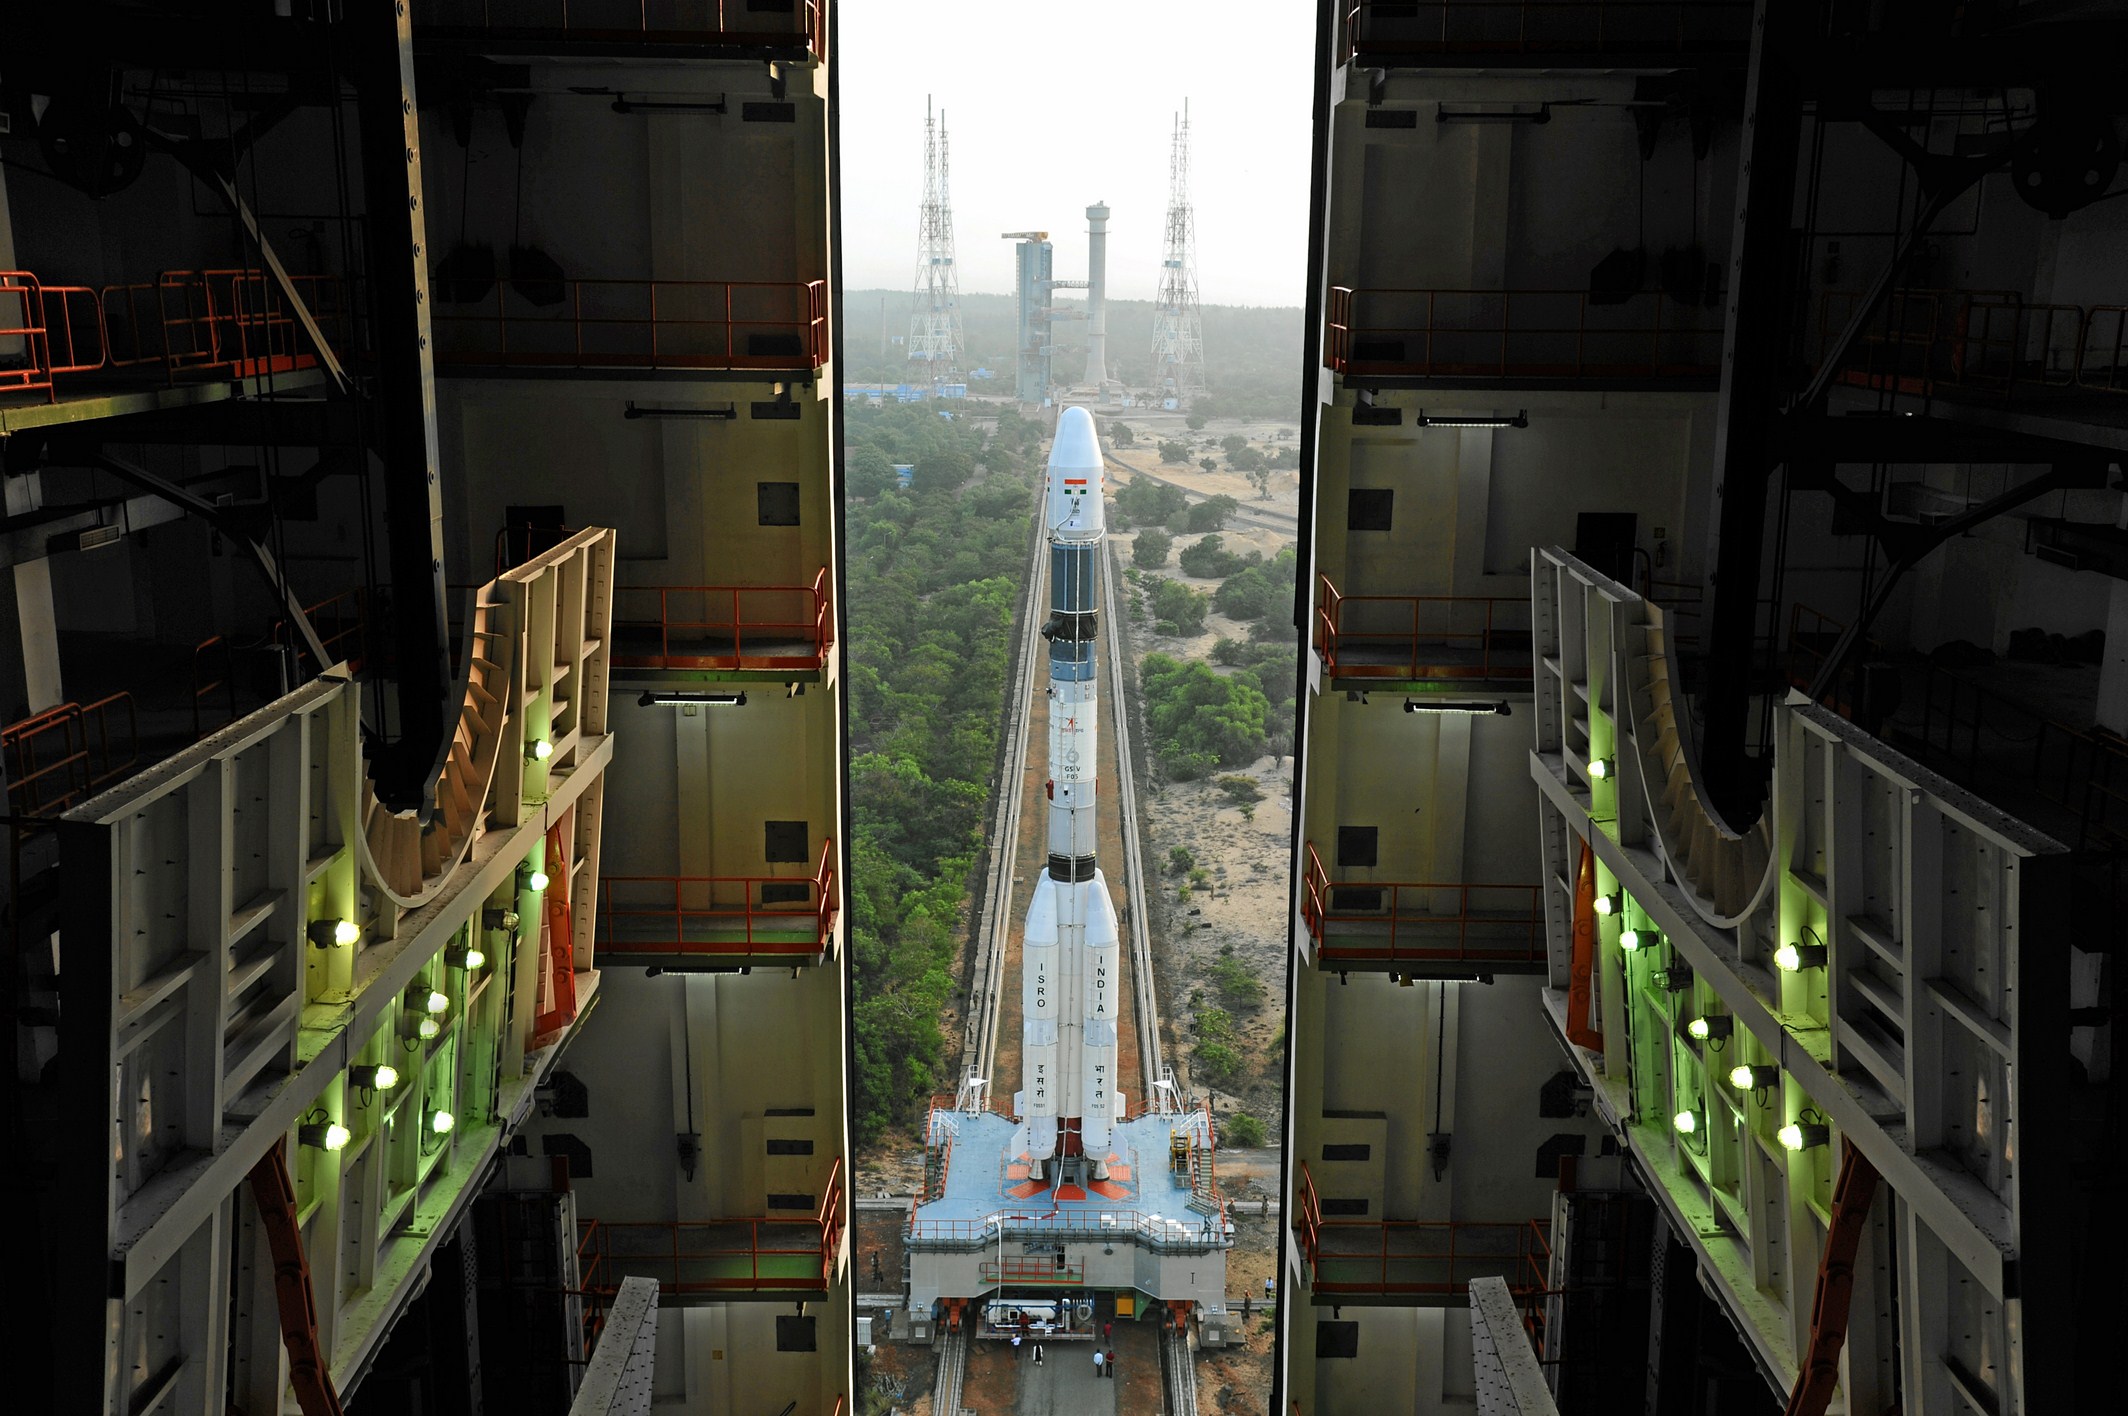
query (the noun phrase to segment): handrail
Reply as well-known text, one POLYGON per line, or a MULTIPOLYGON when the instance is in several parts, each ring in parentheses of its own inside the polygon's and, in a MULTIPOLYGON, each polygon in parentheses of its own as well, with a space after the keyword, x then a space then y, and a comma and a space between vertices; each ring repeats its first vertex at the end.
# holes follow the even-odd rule
POLYGON ((1327 962, 1420 962, 1542 965, 1547 959, 1541 885, 1480 884, 1468 882, 1393 882, 1369 880, 1333 881, 1312 841, 1304 843, 1302 917, 1320 957, 1327 962), (1453 915, 1403 907, 1404 891, 1427 894, 1454 892, 1458 902, 1453 915), (1337 890, 1376 890, 1386 894, 1385 910, 1338 910, 1337 890), (1338 942, 1332 930, 1340 924, 1381 925, 1390 926, 1385 941, 1338 942), (1399 935, 1425 926, 1456 929, 1453 947, 1407 943, 1399 935), (1513 945, 1488 947, 1472 944, 1473 931, 1513 929, 1523 937, 1513 945), (1509 896, 1519 904, 1505 911, 1479 912, 1472 907, 1477 896, 1487 893, 1509 896))
POLYGON ((10 305, 18 312, 12 315, 0 313, 0 347, 8 340, 21 340, 21 362, 0 366, 0 393, 43 390, 49 401, 56 401, 55 376, 102 368, 108 356, 106 332, 97 293, 89 287, 44 284, 28 271, 0 271, 0 311, 10 305), (94 359, 88 357, 75 330, 84 322, 78 303, 87 302, 86 331, 94 336, 94 359), (54 353, 55 340, 61 353, 54 353))
POLYGON ((970 1220, 921 1218, 913 1204, 904 1234, 905 1243, 936 1249, 976 1250, 997 1242, 1000 1234, 1037 1238, 1133 1238, 1157 1250, 1202 1253, 1227 1247, 1223 1223, 1208 1216, 1195 1226, 1172 1218, 1124 1208, 1094 1210, 1076 1208, 1053 1213, 996 1215, 970 1220))
POLYGON ((811 878, 760 876, 602 875, 600 879, 600 925, 596 943, 599 952, 620 955, 642 952, 712 955, 731 954, 797 957, 818 956, 831 946, 838 915, 835 843, 826 840, 811 878), (805 886, 809 899, 787 905, 763 903, 759 898, 767 886, 805 886), (766 938, 770 931, 787 932, 795 922, 812 921, 809 941, 766 938), (728 940, 689 938, 690 932, 735 931, 739 938, 728 940), (737 887, 744 895, 737 904, 717 904, 715 896, 737 887), (641 929, 630 928, 634 921, 648 922, 641 929))
POLYGON ((657 637, 655 653, 635 644, 617 643, 613 663, 619 667, 646 668, 821 669, 834 642, 835 625, 830 568, 824 565, 807 585, 616 586, 615 623, 617 640, 624 630, 657 637), (655 617, 628 614, 623 609, 653 595, 657 599, 655 617), (760 652, 763 640, 786 650, 792 640, 805 647, 805 653, 760 652), (729 639, 729 648, 707 641, 729 639), (703 637, 703 641, 690 641, 689 632, 703 637), (720 615, 716 607, 719 600, 727 602, 720 615), (698 612, 688 597, 700 600, 698 612), (766 599, 767 605, 748 613, 766 599))
POLYGON ((478 13, 467 13, 475 0, 423 0, 416 5, 415 24, 422 37, 481 32, 515 32, 531 35, 557 35, 607 43, 628 38, 649 44, 782 47, 792 40, 802 41, 808 55, 821 62, 828 58, 824 0, 799 0, 791 6, 797 22, 784 28, 773 27, 774 14, 748 9, 745 25, 770 21, 771 28, 743 28, 727 19, 735 0, 698 0, 694 8, 714 8, 713 24, 688 26, 662 15, 652 16, 650 0, 638 0, 635 23, 617 22, 610 0, 591 22, 571 13, 571 0, 478 0, 478 13), (534 2, 543 14, 537 22, 508 13, 528 8, 534 2))
POLYGON ((1332 289, 1324 363, 1335 372, 1352 376, 1564 379, 1703 377, 1719 370, 1722 325, 1685 319, 1686 309, 1663 291, 1641 291, 1616 304, 1594 304, 1587 289, 1337 288, 1332 289), (1362 302, 1414 311, 1406 317, 1393 313, 1377 323, 1361 324, 1362 302), (1653 300, 1652 318, 1642 314, 1646 300, 1653 300))
MULTIPOLYGON (((108 367, 160 365, 173 383, 180 374, 243 378, 315 367, 319 361, 277 280, 257 269, 164 270, 155 280, 105 285, 98 296, 105 328, 108 367)), ((338 341, 348 323, 343 284, 337 276, 299 275, 289 277, 317 324, 338 341)))
POLYGON ((1742 49, 1748 45, 1753 7, 1749 0, 1423 0, 1398 0, 1393 13, 1383 14, 1384 0, 1349 0, 1345 13, 1343 58, 1454 53, 1689 52, 1698 49, 1742 49), (1427 18, 1438 14, 1437 29, 1427 18))
POLYGON ((557 282, 562 291, 553 314, 522 305, 513 311, 510 282, 498 281, 482 302, 493 307, 476 313, 439 309, 432 317, 438 366, 513 366, 574 368, 816 370, 828 361, 826 281, 732 281, 568 278, 557 282))
POLYGON ((233 653, 226 636, 214 635, 200 642, 194 649, 191 664, 192 691, 191 706, 194 741, 205 736, 210 729, 203 716, 203 708, 209 697, 219 691, 226 697, 227 721, 234 721, 238 715, 233 653), (218 671, 207 666, 217 660, 219 677, 208 678, 208 674, 218 671))
POLYGON ((1327 574, 1319 574, 1314 639, 1327 678, 1442 679, 1530 679, 1534 670, 1528 657, 1527 597, 1346 595, 1338 590, 1327 574), (1406 624, 1396 629, 1355 628, 1345 621, 1347 606, 1385 606, 1407 610, 1406 624), (1343 650, 1369 646, 1402 651, 1402 657, 1386 663, 1348 658, 1343 650), (1426 622, 1431 612, 1453 625, 1462 611, 1483 611, 1479 625, 1474 629, 1432 628, 1426 622), (1433 662, 1426 651, 1438 647, 1468 654, 1475 647, 1477 663, 1433 662), (1510 630, 1496 621, 1519 614, 1526 627, 1510 630), (1507 662, 1505 656, 1520 649, 1522 662, 1507 662))
POLYGON ((1541 1224, 1534 1219, 1508 1222, 1326 1219, 1307 1161, 1301 1161, 1293 1223, 1308 1267, 1310 1289, 1315 1294, 1452 1295, 1464 1293, 1472 1276, 1502 1276, 1517 1294, 1543 1288, 1550 1242, 1541 1224), (1374 1246, 1327 1251, 1324 1244, 1339 1235, 1374 1235, 1374 1246), (1369 1263, 1375 1265, 1373 1278, 1324 1278, 1324 1261, 1337 1265, 1341 1273, 1369 1263), (1411 1271, 1409 1265, 1445 1265, 1438 1279, 1411 1271), (1445 1241, 1445 1247, 1392 1247, 1393 1238, 1418 1246, 1430 1240, 1445 1241))
POLYGON ((5 758, 7 804, 10 814, 21 816, 56 814, 93 795, 99 788, 130 773, 139 761, 138 707, 130 693, 121 691, 86 704, 68 701, 0 729, 0 756, 5 758), (126 716, 126 754, 121 761, 115 753, 111 719, 121 708, 126 716), (40 761, 38 743, 55 735, 60 739, 59 757, 40 761))

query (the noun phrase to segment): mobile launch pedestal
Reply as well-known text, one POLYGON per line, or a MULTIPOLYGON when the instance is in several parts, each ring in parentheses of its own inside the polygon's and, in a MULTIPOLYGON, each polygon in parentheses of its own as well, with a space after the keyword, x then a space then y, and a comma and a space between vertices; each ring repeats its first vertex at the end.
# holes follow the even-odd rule
POLYGON ((1048 465, 1042 511, 1049 548, 1050 613, 1041 630, 1048 647, 1047 855, 1025 917, 1022 947, 1022 1078, 1009 1115, 989 1108, 980 1083, 935 1104, 926 1123, 925 1181, 905 1229, 911 1324, 942 1321, 988 1336, 1030 1330, 1061 1338, 1092 1335, 1098 1319, 1118 1311, 1107 1299, 1152 1300, 1178 1321, 1199 1317, 1201 1340, 1215 1343, 1230 1331, 1224 1306, 1226 1256, 1233 1234, 1213 1176, 1214 1132, 1208 1109, 1179 1107, 1171 1082, 1154 1088, 1155 1106, 1132 1114, 1118 1085, 1119 1018, 1124 998, 1117 912, 1097 860, 1098 708, 1097 643, 1105 518, 1101 453, 1091 414, 1076 407, 1061 410, 1048 465))

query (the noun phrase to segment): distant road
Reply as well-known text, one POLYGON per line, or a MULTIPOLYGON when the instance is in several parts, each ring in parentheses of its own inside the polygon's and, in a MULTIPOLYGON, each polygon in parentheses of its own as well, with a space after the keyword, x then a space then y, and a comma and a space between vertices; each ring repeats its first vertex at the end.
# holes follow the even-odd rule
MULTIPOLYGON (((1230 521, 1273 531, 1290 539, 1297 539, 1297 513, 1286 513, 1264 506, 1244 502, 1239 509, 1229 517, 1230 521)), ((1194 500, 1207 500, 1206 494, 1109 454, 1103 454, 1111 465, 1135 477, 1141 477, 1157 484, 1174 488, 1194 500)))

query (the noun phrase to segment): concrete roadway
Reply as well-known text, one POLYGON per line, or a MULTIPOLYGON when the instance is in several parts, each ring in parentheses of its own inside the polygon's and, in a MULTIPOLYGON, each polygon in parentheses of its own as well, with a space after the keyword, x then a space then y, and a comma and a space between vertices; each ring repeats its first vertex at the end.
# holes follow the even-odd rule
POLYGON ((1117 1416, 1120 1382, 1095 1375, 1091 1344, 1083 1342, 1061 1342, 1047 1345, 1044 1363, 1038 1367, 1031 1361, 1031 1348, 1023 1347, 1019 1362, 1016 1416, 1117 1416))

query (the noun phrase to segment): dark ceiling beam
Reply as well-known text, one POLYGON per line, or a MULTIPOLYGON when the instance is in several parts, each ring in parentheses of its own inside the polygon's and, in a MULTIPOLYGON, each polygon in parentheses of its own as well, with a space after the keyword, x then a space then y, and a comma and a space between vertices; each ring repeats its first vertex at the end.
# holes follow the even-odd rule
POLYGON ((363 225, 370 290, 389 294, 371 302, 376 374, 368 408, 373 425, 372 446, 382 461, 397 712, 397 736, 372 744, 371 774, 381 802, 394 811, 429 814, 456 720, 445 605, 443 522, 430 315, 427 241, 411 25, 406 7, 374 4, 350 11, 347 52, 353 60, 366 213, 363 225))

